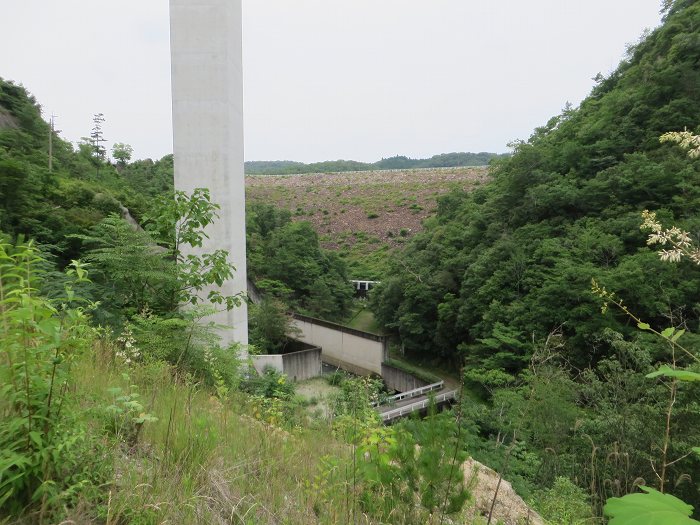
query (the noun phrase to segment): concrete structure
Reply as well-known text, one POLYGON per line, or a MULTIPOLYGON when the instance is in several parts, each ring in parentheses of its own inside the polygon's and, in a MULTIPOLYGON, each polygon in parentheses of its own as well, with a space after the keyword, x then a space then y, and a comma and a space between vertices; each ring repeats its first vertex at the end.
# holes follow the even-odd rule
POLYGON ((254 355, 250 356, 253 365, 258 374, 262 375, 265 369, 269 367, 281 373, 284 373, 283 365, 282 354, 266 354, 262 355, 254 355))
POLYGON ((294 314, 293 323, 300 332, 296 338, 314 346, 321 347, 322 351, 321 357, 322 361, 329 364, 360 375, 382 374, 382 364, 387 356, 387 341, 385 337, 364 332, 333 323, 297 314, 294 314))
MULTIPOLYGON (((198 252, 209 252, 219 249, 227 250, 236 269, 235 278, 223 286, 221 292, 228 296, 246 291, 246 278, 243 131, 242 32, 241 0, 170 0, 175 187, 188 193, 199 187, 209 188, 212 200, 221 206, 219 221, 207 229, 208 238, 198 252)), ((244 304, 232 311, 216 313, 210 320, 230 328, 222 332, 223 343, 236 342, 248 345, 247 308, 244 304)))
POLYGON ((289 379, 293 381, 300 381, 320 376, 322 372, 321 348, 311 348, 304 350, 284 354, 262 355, 251 357, 254 367, 259 374, 263 374, 265 367, 271 367, 280 372, 286 374, 289 379))
POLYGON ((361 297, 366 297, 371 289, 375 286, 381 283, 380 281, 356 280, 351 280, 355 289, 355 295, 361 297))
POLYGON ((396 367, 390 365, 386 363, 382 363, 381 372, 382 377, 386 386, 389 391, 406 392, 421 388, 429 384, 429 383, 410 374, 396 367))

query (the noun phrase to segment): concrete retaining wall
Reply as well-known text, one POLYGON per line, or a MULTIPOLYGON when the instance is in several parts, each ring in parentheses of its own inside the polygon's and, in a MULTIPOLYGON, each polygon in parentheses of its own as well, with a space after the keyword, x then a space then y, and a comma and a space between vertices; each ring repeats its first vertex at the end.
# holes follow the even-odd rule
POLYGON ((283 369, 288 378, 294 381, 299 381, 315 377, 320 376, 322 371, 321 348, 313 348, 311 349, 294 352, 282 355, 283 369))
POLYGON ((430 384, 396 367, 383 363, 381 369, 381 374, 385 384, 389 390, 400 392, 405 392, 429 385, 430 384))
POLYGON ((254 367, 258 373, 262 375, 265 368, 270 367, 281 373, 284 373, 283 360, 283 356, 280 354, 275 354, 271 355, 259 355, 251 356, 252 361, 254 367))
POLYGON ((333 323, 300 315, 295 313, 293 323, 300 332, 296 338, 322 349, 321 358, 323 362, 339 367, 359 375, 382 374, 382 364, 387 354, 387 341, 385 337, 360 331, 333 323))
POLYGON ((259 374, 263 374, 265 367, 271 367, 281 373, 286 374, 289 379, 293 381, 300 381, 320 376, 322 365, 320 348, 311 348, 304 350, 283 354, 278 354, 251 356, 254 367, 259 374))

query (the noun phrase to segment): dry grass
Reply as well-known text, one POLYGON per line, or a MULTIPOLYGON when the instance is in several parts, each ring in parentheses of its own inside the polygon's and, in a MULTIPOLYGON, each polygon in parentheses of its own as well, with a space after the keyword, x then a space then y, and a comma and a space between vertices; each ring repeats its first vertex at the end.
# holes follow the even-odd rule
POLYGON ((158 421, 144 425, 142 434, 136 446, 114 448, 114 478, 104 489, 104 501, 99 505, 82 505, 71 513, 68 523, 137 524, 309 524, 370 523, 364 518, 352 519, 348 496, 350 481, 343 481, 337 490, 320 493, 318 485, 323 457, 350 457, 351 449, 333 439, 330 429, 297 428, 290 432, 268 425, 248 415, 254 412, 247 397, 237 394, 224 400, 214 397, 210 392, 174 379, 168 367, 160 365, 131 370, 131 382, 122 377, 123 370, 110 368, 92 360, 78 364, 78 389, 87 417, 93 418, 110 401, 105 389, 114 386, 126 387, 130 383, 138 384, 146 410, 157 417, 158 421))

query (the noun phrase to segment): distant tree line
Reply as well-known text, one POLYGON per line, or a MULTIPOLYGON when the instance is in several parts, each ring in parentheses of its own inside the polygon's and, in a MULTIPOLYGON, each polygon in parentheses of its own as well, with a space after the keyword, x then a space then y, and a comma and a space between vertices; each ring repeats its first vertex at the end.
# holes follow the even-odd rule
POLYGON ((327 161, 307 164, 293 161, 251 161, 245 162, 245 173, 249 175, 276 175, 314 173, 363 171, 380 170, 476 166, 488 166, 492 159, 505 157, 509 155, 484 152, 475 153, 455 152, 437 155, 426 159, 414 159, 404 156, 396 156, 382 159, 373 163, 366 163, 348 160, 327 161))

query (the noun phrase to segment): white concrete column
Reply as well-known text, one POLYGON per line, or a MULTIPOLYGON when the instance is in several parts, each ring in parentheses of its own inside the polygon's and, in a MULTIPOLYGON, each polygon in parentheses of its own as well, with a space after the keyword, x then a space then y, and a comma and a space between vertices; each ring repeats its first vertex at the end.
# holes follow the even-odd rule
MULTIPOLYGON (((210 189, 212 200, 221 206, 219 220, 207 230, 208 238, 201 250, 206 252, 221 249, 227 250, 236 269, 235 278, 224 286, 222 292, 227 295, 246 291, 245 193, 244 180, 242 47, 242 13, 241 0, 170 0, 172 79, 175 180, 175 188, 190 193, 197 187, 206 187, 210 189)), ((247 308, 245 304, 229 312, 222 312, 213 316, 213 321, 231 327, 222 333, 224 345, 232 341, 248 344, 247 308)))

